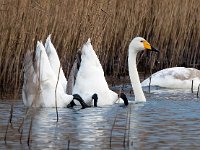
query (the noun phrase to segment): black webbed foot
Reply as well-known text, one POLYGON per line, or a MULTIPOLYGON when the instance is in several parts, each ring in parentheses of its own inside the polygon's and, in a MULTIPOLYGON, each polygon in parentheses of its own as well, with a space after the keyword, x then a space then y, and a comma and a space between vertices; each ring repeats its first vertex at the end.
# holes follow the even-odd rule
POLYGON ((67 108, 72 108, 76 105, 73 99, 67 106, 67 108))
POLYGON ((75 99, 80 102, 80 103, 82 107, 82 109, 88 108, 89 107, 84 101, 79 94, 74 94, 73 97, 73 99, 75 99))
POLYGON ((119 97, 123 99, 125 107, 126 105, 127 107, 129 103, 127 98, 125 94, 124 93, 120 93, 119 97))
POLYGON ((92 99, 94 100, 94 107, 97 107, 98 97, 98 95, 96 93, 92 95, 92 99))

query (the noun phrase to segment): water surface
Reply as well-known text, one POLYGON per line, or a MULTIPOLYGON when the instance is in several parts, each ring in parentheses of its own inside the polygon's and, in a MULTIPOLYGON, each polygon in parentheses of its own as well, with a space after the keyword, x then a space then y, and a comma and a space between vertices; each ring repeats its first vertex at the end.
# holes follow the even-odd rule
MULTIPOLYGON (((152 88, 152 90, 150 94, 146 91, 147 103, 132 103, 127 107, 123 107, 122 104, 117 104, 110 106, 95 108, 91 108, 82 110, 78 106, 73 109, 61 108, 58 109, 59 115, 59 119, 57 123, 56 118, 55 108, 32 108, 28 109, 23 105, 22 100, 0 100, 0 149, 82 149, 164 149, 199 149, 200 145, 200 99, 196 98, 196 94, 189 91, 160 89, 155 88, 152 88), (14 104, 12 122, 12 124, 9 124, 5 143, 4 138, 10 114, 11 104, 14 104), (31 121, 32 119, 32 126, 29 147, 27 143, 31 121), (23 120, 24 117, 24 123, 20 130, 21 132, 23 127, 23 135, 18 130, 23 120)), ((128 100, 133 100, 134 96, 130 91, 131 87, 127 85, 128 86, 123 86, 123 91, 128 94, 128 100)), ((119 90, 122 86, 115 86, 113 90, 119 90)))

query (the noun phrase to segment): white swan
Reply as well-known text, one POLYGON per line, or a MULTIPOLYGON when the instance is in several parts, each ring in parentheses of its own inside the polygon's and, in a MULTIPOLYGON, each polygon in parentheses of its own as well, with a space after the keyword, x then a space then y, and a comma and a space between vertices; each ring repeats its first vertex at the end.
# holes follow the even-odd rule
MULTIPOLYGON (((118 94, 110 90, 104 76, 104 73, 102 67, 96 54, 92 47, 90 39, 83 45, 83 46, 81 50, 81 62, 80 67, 78 72, 73 90, 73 93, 77 93, 81 95, 85 101, 87 103, 91 103, 91 98, 94 93, 96 93, 98 97, 98 105, 102 106, 103 105, 110 105, 116 102, 119 98, 118 94)), ((147 50, 152 51, 159 51, 155 49, 146 41, 146 40, 140 37, 135 37, 131 42, 129 46, 129 55, 128 60, 129 70, 129 74, 134 92, 135 94, 135 101, 140 102, 145 102, 146 100, 140 84, 139 77, 137 70, 136 61, 136 56, 139 51, 147 50)), ((124 94, 120 94, 120 97, 125 101, 123 102, 127 105, 128 104, 128 100, 124 94)))
POLYGON ((131 42, 129 46, 128 55, 128 60, 129 74, 132 86, 135 96, 135 101, 138 102, 145 102, 146 100, 146 99, 142 90, 141 86, 137 69, 136 58, 138 52, 141 51, 145 50, 152 51, 157 51, 158 53, 158 50, 157 50, 150 45, 144 38, 140 37, 135 37, 131 42))
POLYGON ((88 105, 93 105, 92 99, 96 99, 98 96, 98 106, 114 104, 119 98, 118 94, 109 89, 108 85, 104 76, 104 72, 99 60, 92 46, 89 38, 88 40, 83 46, 81 50, 81 61, 79 69, 76 77, 75 84, 73 88, 73 94, 79 94, 84 100, 88 105))
MULTIPOLYGON (((150 86, 157 86, 167 88, 187 89, 191 89, 192 83, 192 79, 193 81, 193 88, 196 89, 197 89, 200 83, 200 70, 198 70, 194 68, 176 67, 172 67, 174 68, 169 68, 161 70, 153 74, 152 73, 151 82, 150 86)), ((149 83, 150 79, 148 78, 142 82, 142 86, 149 86, 149 83)))
POLYGON ((66 91, 67 83, 67 81, 62 68, 60 65, 61 65, 60 62, 58 55, 55 48, 52 43, 51 40, 51 35, 49 35, 46 40, 45 46, 46 52, 48 56, 49 61, 54 72, 57 78, 59 73, 59 81, 63 87, 64 89, 64 91, 66 91), (59 71, 60 68, 60 73, 59 71))
POLYGON ((84 108, 84 103, 80 96, 78 95, 73 95, 75 96, 65 94, 65 92, 59 81, 57 84, 57 78, 54 73, 49 62, 49 60, 44 47, 42 43, 38 41, 35 54, 35 60, 33 64, 32 60, 32 56, 30 52, 28 52, 25 58, 25 59, 24 63, 29 61, 29 63, 24 64, 25 71, 24 74, 24 82, 22 94, 23 96, 23 101, 26 106, 41 107, 54 107, 56 106, 55 101, 55 97, 56 95, 57 103, 57 107, 66 107, 73 99, 77 99, 81 104, 84 108), (56 87, 57 85, 57 89, 56 91, 56 87))

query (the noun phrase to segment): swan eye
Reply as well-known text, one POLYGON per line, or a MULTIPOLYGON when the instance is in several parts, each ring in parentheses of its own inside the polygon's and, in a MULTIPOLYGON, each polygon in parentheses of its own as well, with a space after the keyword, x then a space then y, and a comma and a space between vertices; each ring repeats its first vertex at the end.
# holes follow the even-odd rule
POLYGON ((143 40, 139 41, 142 43, 143 43, 143 40))

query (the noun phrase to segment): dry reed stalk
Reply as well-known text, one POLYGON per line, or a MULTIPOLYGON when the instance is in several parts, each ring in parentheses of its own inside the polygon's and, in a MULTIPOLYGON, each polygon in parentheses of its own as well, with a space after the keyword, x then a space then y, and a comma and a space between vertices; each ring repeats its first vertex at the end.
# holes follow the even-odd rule
POLYGON ((30 146, 31 133, 32 129, 32 116, 31 118, 31 122, 30 123, 28 136, 27 143, 28 146, 30 146))
MULTIPOLYGON (((9 121, 8 121, 5 134, 4 139, 5 144, 7 144, 7 134, 9 125, 9 121)), ((10 118, 9 119, 10 121, 10 118)))
POLYGON ((148 85, 149 92, 149 94, 151 89, 151 85, 152 73, 149 78, 149 87, 148 85))
POLYGON ((10 114, 10 118, 9 123, 12 124, 13 111, 13 103, 11 106, 10 114))
POLYGON ((67 150, 71 149, 70 148, 70 139, 68 139, 68 145, 67 150))
POLYGON ((191 92, 193 93, 194 92, 193 88, 194 82, 192 79, 191 88, 191 92))
POLYGON ((58 73, 56 86, 55 91, 55 103, 56 109, 57 121, 58 123, 58 118, 59 120, 58 115, 57 101, 57 86, 59 81, 59 77, 60 73, 61 65, 59 67, 59 72, 58 73))
POLYGON ((20 132, 20 144, 22 144, 22 140, 23 132, 23 128, 20 132))
POLYGON ((10 123, 12 127, 12 123, 13 109, 13 105, 12 103, 11 107, 9 119, 7 125, 5 134, 4 139, 6 145, 7 143, 6 144, 7 141, 7 134, 9 125, 10 123))
POLYGON ((130 141, 129 142, 130 134, 130 127, 131 119, 131 115, 132 109, 131 108, 133 107, 129 106, 129 116, 128 129, 128 139, 127 144, 129 148, 129 143, 130 141))
MULTIPOLYGON (((65 74, 69 74, 77 50, 90 36, 93 45, 101 62, 106 75, 111 75, 115 76, 128 74, 127 55, 128 44, 133 37, 138 36, 142 36, 148 40, 151 44, 157 46, 160 50, 160 64, 157 69, 176 66, 182 66, 200 68, 200 53, 199 49, 200 45, 200 21, 199 17, 200 9, 199 7, 200 1, 194 0, 142 0, 144 1, 136 0, 135 1, 129 0, 124 1, 118 0, 78 0, 72 1, 68 0, 64 1, 45 1, 11 0, 5 1, 0 2, 0 37, 1 41, 0 46, 0 84, 2 88, 1 92, 6 89, 13 91, 13 87, 19 93, 23 79, 22 64, 23 54, 29 49, 33 49, 38 39, 45 39, 48 34, 52 34, 54 44, 61 59, 61 63, 65 74)), ((152 55, 149 68, 152 69, 156 60, 156 55, 152 55)), ((140 61, 138 67, 139 71, 144 71, 145 61, 140 61)))
POLYGON ((129 119, 129 113, 130 113, 128 108, 126 116, 126 125, 125 129, 124 134, 123 146, 126 147, 126 131, 129 129, 127 127, 129 119))
POLYGON ((29 111, 29 108, 27 108, 24 116, 22 120, 22 121, 19 126, 18 131, 19 133, 22 129, 23 131, 23 128, 24 122, 26 118, 29 111))
POLYGON ((117 116, 119 114, 116 113, 114 121, 111 129, 110 138, 110 147, 111 149, 112 139, 112 133, 114 128, 115 122, 116 124, 117 116))
POLYGON ((197 92, 197 98, 199 98, 200 85, 200 84, 199 84, 197 92))

